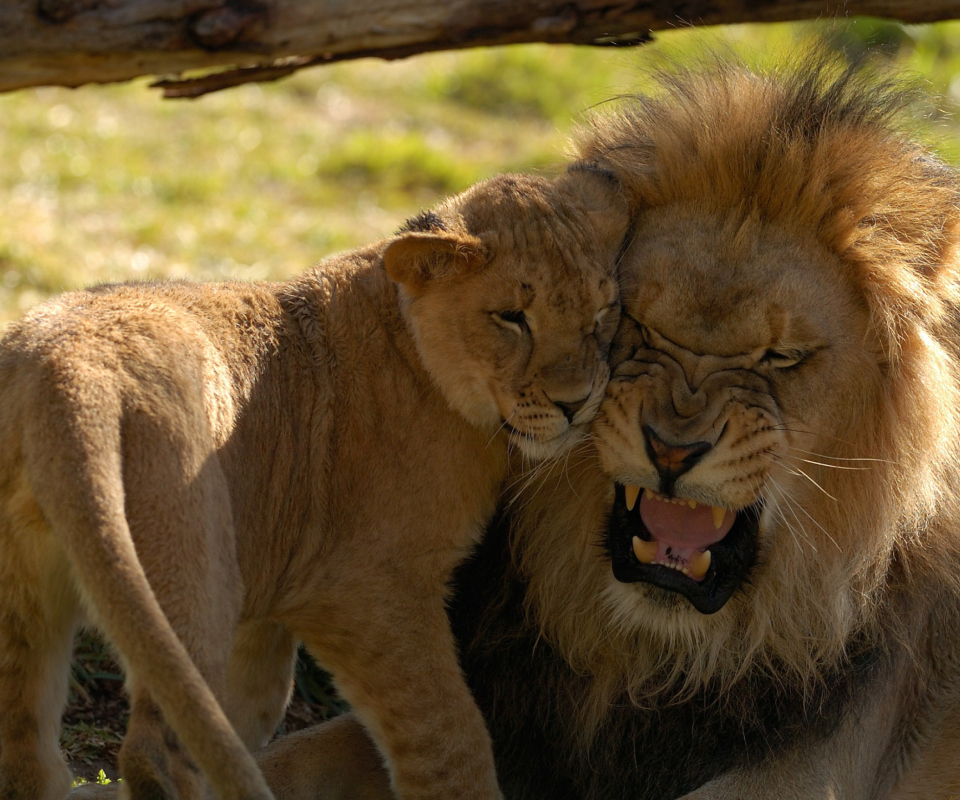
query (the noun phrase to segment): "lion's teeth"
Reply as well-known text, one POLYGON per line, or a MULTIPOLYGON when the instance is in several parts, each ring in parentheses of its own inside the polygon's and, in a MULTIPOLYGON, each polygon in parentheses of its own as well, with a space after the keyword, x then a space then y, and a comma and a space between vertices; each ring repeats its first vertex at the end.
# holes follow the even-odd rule
POLYGON ((632 511, 636 505, 637 499, 640 493, 640 487, 627 485, 625 487, 625 495, 627 510, 632 511))
POLYGON ((696 553, 690 562, 689 569, 689 576, 697 580, 702 579, 706 574, 710 566, 712 559, 711 553, 708 549, 700 553, 696 553))
POLYGON ((716 506, 712 506, 712 512, 713 522, 716 529, 720 529, 722 527, 726 514, 726 509, 716 506))
POLYGON ((656 542, 645 542, 635 535, 632 540, 633 551, 639 562, 643 564, 649 564, 653 562, 658 550, 658 546, 656 542))
POLYGON ((691 509, 695 509, 697 506, 697 502, 692 499, 688 499, 687 503, 691 509))

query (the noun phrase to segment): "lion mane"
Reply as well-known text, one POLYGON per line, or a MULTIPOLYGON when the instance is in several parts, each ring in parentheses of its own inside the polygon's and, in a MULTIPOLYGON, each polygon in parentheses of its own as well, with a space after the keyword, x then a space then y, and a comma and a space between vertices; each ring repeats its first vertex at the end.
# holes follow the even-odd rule
POLYGON ((454 613, 473 690, 491 723, 506 796, 543 797, 946 797, 960 785, 956 754, 960 745, 960 462, 960 408, 957 174, 910 134, 917 91, 869 61, 840 66, 831 57, 810 53, 799 68, 762 71, 723 56, 694 67, 667 67, 655 76, 650 92, 623 99, 615 112, 598 114, 580 134, 576 156, 612 170, 625 185, 639 219, 622 267, 623 316, 612 354, 613 377, 594 429, 594 450, 517 484, 477 557, 462 569, 454 613), (756 499, 758 529, 743 579, 721 607, 701 614, 662 575, 627 583, 611 574, 612 542, 626 483, 658 489, 645 425, 660 364, 675 358, 701 364, 708 357, 751 374, 769 401, 756 499), (794 333, 781 331, 755 353, 726 343, 753 334, 754 321, 804 298, 827 337, 795 352, 780 346, 794 333), (702 346, 675 343, 695 327, 717 333, 702 346), (675 337, 657 330, 661 306, 678 317, 675 337))

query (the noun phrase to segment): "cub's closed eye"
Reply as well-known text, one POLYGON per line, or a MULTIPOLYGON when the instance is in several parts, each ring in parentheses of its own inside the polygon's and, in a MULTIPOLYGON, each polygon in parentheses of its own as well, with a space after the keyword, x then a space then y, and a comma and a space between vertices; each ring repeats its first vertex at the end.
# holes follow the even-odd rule
POLYGON ((508 311, 491 312, 490 316, 500 326, 519 333, 522 333, 527 326, 527 321, 526 314, 521 310, 506 310, 508 311))

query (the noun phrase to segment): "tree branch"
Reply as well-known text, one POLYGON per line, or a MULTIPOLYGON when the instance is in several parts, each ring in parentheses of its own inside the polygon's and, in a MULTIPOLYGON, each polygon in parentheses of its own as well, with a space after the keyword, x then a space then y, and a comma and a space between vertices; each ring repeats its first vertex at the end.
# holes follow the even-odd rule
POLYGON ((778 21, 838 15, 870 14, 919 23, 960 17, 960 0, 640 0, 6 0, 0 3, 0 92, 36 85, 72 86, 125 80, 144 75, 178 75, 155 83, 170 97, 191 97, 249 81, 274 80, 308 66, 370 56, 393 59, 431 51, 513 43, 536 42, 629 46, 647 40, 651 31, 679 25, 778 21), (184 81, 178 74, 190 70, 207 70, 228 68, 184 81))

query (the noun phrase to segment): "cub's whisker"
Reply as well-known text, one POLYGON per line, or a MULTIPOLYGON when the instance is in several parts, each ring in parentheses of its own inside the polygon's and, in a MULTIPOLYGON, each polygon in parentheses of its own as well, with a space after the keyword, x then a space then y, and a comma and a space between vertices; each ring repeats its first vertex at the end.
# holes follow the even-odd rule
MULTIPOLYGON (((509 417, 504 418, 500 425, 499 425, 490 439, 485 446, 485 449, 488 449, 499 433, 503 430, 505 426, 509 425, 511 419, 517 414, 516 408, 513 413, 511 413, 509 417)), ((509 445, 509 438, 508 443, 509 445)))

